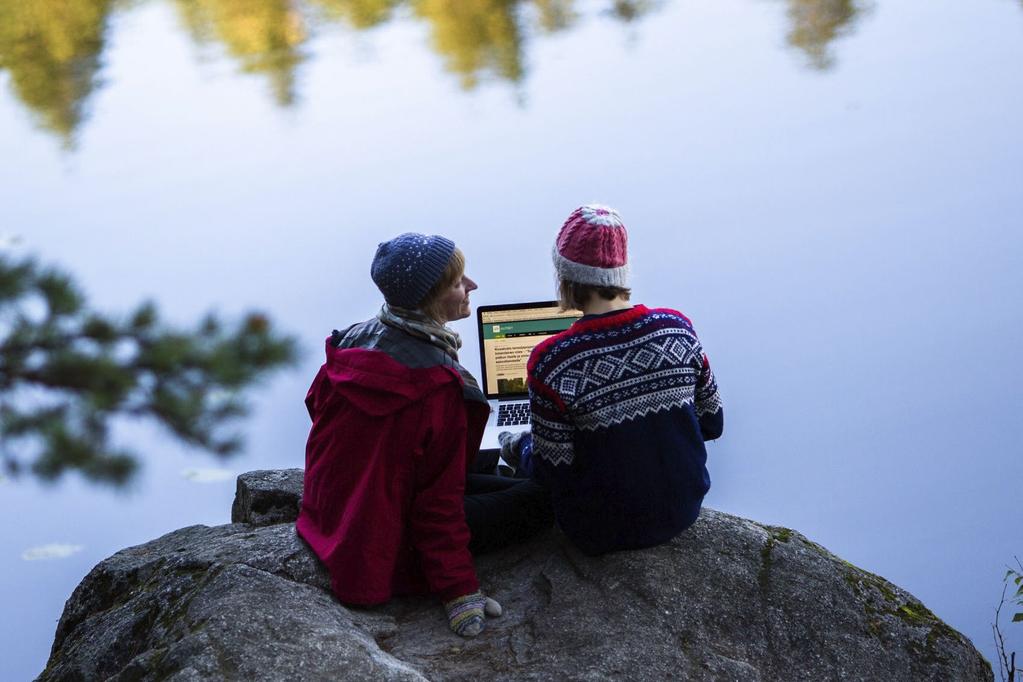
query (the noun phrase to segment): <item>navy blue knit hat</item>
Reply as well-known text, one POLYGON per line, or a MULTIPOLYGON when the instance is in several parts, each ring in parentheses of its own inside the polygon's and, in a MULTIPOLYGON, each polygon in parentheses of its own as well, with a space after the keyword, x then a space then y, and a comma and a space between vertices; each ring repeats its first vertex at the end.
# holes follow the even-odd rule
POLYGON ((372 279, 382 293, 387 303, 409 309, 415 309, 439 280, 450 260, 455 248, 454 242, 442 236, 405 233, 389 241, 379 243, 371 268, 372 279))

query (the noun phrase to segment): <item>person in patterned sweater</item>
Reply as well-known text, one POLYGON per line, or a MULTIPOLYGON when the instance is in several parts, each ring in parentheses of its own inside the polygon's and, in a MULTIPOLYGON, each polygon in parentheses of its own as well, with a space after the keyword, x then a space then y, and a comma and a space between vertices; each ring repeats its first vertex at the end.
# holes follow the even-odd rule
POLYGON ((532 419, 531 436, 518 444, 521 461, 551 492, 557 523, 569 538, 587 555, 647 547, 670 540, 695 522, 710 484, 704 442, 722 436, 723 411, 715 377, 690 320, 679 311, 630 304, 626 228, 616 210, 589 204, 573 211, 558 234, 553 255, 562 307, 580 309, 585 313, 572 327, 535 347, 527 366, 532 419))

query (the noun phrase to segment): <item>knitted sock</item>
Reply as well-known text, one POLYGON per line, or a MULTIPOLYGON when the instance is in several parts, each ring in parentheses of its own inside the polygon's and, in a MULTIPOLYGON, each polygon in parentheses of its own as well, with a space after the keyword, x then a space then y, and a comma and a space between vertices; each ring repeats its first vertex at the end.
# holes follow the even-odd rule
POLYGON ((451 630, 462 637, 476 637, 484 628, 484 616, 486 604, 486 598, 478 591, 443 603, 445 608, 451 630))
POLYGON ((502 615, 503 609, 497 601, 489 597, 484 597, 480 591, 445 603, 444 605, 448 616, 450 626, 453 631, 462 636, 473 637, 483 630, 483 620, 481 616, 484 614, 488 617, 498 617, 502 615), (475 621, 477 617, 481 617, 479 621, 475 621))

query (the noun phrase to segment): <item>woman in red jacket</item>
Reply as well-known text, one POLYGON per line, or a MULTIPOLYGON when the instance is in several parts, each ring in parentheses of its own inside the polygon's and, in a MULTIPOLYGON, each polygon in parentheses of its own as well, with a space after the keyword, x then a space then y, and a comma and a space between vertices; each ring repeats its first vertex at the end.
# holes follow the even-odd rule
POLYGON ((307 445, 303 500, 296 528, 330 571, 332 589, 341 602, 362 605, 380 604, 397 594, 436 593, 444 603, 452 630, 463 636, 474 636, 484 629, 484 615, 498 615, 501 607, 480 593, 469 544, 491 548, 527 537, 552 521, 549 500, 529 483, 509 478, 506 489, 484 495, 487 509, 499 508, 498 514, 475 514, 471 497, 463 500, 469 463, 475 461, 489 408, 476 380, 458 363, 459 336, 443 324, 470 315, 469 295, 477 285, 464 274, 464 257, 449 238, 408 233, 379 245, 370 273, 386 301, 377 317, 333 333, 326 343, 326 359, 307 394, 306 404, 313 422, 307 445), (494 525, 506 527, 499 542, 494 543, 494 525), (467 508, 474 523, 471 534, 466 518, 467 508))

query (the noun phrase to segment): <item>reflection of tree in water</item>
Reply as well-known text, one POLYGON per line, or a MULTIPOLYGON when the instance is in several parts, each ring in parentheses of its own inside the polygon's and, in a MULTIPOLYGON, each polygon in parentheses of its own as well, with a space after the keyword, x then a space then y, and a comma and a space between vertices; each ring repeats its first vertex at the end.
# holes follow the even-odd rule
MULTIPOLYGON (((295 69, 303 60, 302 46, 307 38, 306 23, 316 20, 342 22, 359 31, 391 21, 403 6, 414 17, 429 23, 433 48, 444 60, 446 69, 458 75, 464 88, 473 89, 486 74, 517 83, 525 76, 523 49, 532 22, 541 32, 552 33, 570 28, 577 17, 574 0, 173 0, 189 33, 200 43, 222 42, 227 53, 241 63, 243 71, 268 75, 277 101, 286 106, 295 100, 295 69)), ((35 113, 43 126, 63 136, 69 144, 77 127, 83 119, 86 101, 96 85, 108 16, 114 0, 0 0, 0 69, 8 70, 15 95, 35 113)), ((834 39, 850 31, 870 0, 787 0, 790 22, 789 43, 805 52, 812 67, 827 70, 834 62, 828 48, 834 39)), ((606 13, 621 21, 630 22, 654 9, 662 0, 605 0, 606 13)))
POLYGON ((572 7, 574 0, 533 0, 533 5, 537 8, 539 25, 545 32, 552 33, 566 29, 571 26, 576 17, 572 7))
POLYGON ((866 10, 858 0, 789 0, 788 14, 792 25, 787 38, 790 44, 803 50, 809 58, 812 67, 823 70, 830 68, 834 63, 834 59, 829 50, 830 43, 836 38, 853 30, 855 19, 866 10))
POLYGON ((63 137, 67 146, 72 144, 74 131, 83 118, 87 98, 94 89, 104 42, 104 35, 111 0, 0 0, 0 68, 9 72, 13 89, 20 100, 35 113, 41 125, 63 137))
POLYGON ((324 11, 328 19, 342 20, 357 29, 366 29, 382 24, 391 19, 395 8, 402 3, 402 0, 310 0, 312 4, 320 6, 324 11))
MULTIPOLYGON (((518 82, 524 77, 523 54, 524 37, 527 32, 525 16, 528 10, 533 9, 539 29, 551 33, 569 28, 576 17, 573 7, 575 0, 309 0, 324 10, 326 18, 344 21, 356 29, 373 27, 389 20, 399 6, 409 5, 414 16, 427 21, 431 27, 431 39, 434 50, 445 59, 445 68, 459 76, 462 86, 467 89, 473 89, 487 73, 504 80, 518 82)), ((629 22, 650 10, 654 0, 610 0, 610 15, 629 22)))
POLYGON ((304 59, 299 48, 307 37, 302 16, 290 0, 175 0, 188 31, 200 42, 209 42, 215 39, 223 43, 229 54, 241 61, 243 72, 265 74, 269 77, 276 100, 282 105, 290 105, 295 100, 295 68, 304 59))
POLYGON ((477 83, 480 72, 490 71, 502 78, 516 83, 523 75, 521 51, 522 33, 516 15, 518 0, 475 0, 468 2, 461 0, 414 0, 414 9, 417 15, 432 23, 432 37, 435 50, 446 58, 448 70, 460 75, 463 87, 472 89, 477 83))
POLYGON ((618 18, 626 22, 631 22, 638 19, 652 9, 655 0, 615 0, 612 4, 611 13, 618 18))
MULTIPOLYGON (((446 69, 458 76, 466 90, 475 87, 485 75, 518 83, 524 76, 524 45, 531 26, 548 34, 569 28, 576 19, 575 0, 173 0, 185 29, 199 43, 222 43, 227 54, 241 63, 242 71, 268 76, 277 102, 286 107, 295 101, 296 68, 304 59, 302 48, 308 36, 307 25, 314 21, 342 22, 359 31, 390 22, 402 7, 408 9, 410 17, 429 23, 433 49, 444 59, 446 69)), ((42 125, 70 141, 85 115, 85 105, 96 84, 108 18, 114 8, 132 8, 135 3, 112 0, 0 0, 0 68, 9 72, 15 95, 37 115, 42 125)), ((659 0, 605 0, 608 15, 628 22, 649 11, 659 0)))

